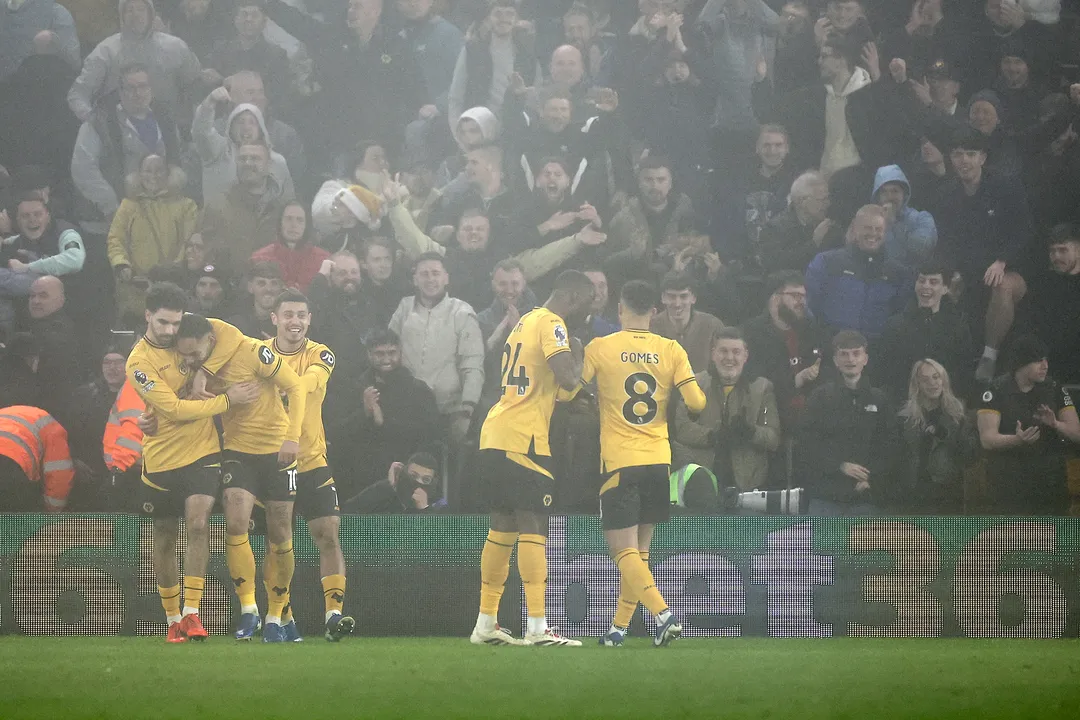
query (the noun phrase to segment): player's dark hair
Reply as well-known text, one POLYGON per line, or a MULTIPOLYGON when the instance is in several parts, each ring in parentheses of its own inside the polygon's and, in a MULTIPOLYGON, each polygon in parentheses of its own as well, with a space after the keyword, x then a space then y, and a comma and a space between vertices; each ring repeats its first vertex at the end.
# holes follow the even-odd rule
POLYGON ((178 328, 176 336, 177 339, 184 339, 201 338, 211 333, 213 329, 211 324, 208 319, 200 315, 192 313, 185 313, 178 328))
POLYGON ((553 293, 562 292, 576 294, 591 294, 595 291, 591 280, 582 272, 575 270, 565 270, 556 277, 553 287, 553 293))
POLYGON ((302 293, 293 289, 288 289, 278 295, 273 306, 274 311, 277 312, 283 303, 301 303, 307 305, 310 309, 310 303, 307 297, 302 293))
POLYGON ((691 292, 695 292, 694 282, 693 278, 687 273, 680 273, 672 271, 666 274, 663 279, 660 287, 661 292, 690 290, 691 292))
POLYGON ((832 342, 834 352, 845 349, 867 348, 868 344, 867 340, 863 334, 854 330, 843 330, 835 335, 832 342))
POLYGON ((400 347, 401 343, 400 338, 394 331, 387 329, 379 329, 374 331, 364 339, 364 344, 368 350, 372 350, 376 347, 390 345, 400 347))
POLYGON ((632 280, 623 286, 620 293, 620 302, 637 315, 646 315, 656 307, 656 290, 652 285, 642 280, 632 280))
POLYGON ((406 466, 411 465, 415 465, 434 470, 437 474, 439 467, 439 463, 432 453, 421 451, 412 454, 408 459, 406 466))
POLYGON ((160 282, 151 284, 146 295, 146 308, 149 312, 153 313, 163 309, 182 312, 186 309, 188 301, 187 293, 176 284, 171 282, 160 282))

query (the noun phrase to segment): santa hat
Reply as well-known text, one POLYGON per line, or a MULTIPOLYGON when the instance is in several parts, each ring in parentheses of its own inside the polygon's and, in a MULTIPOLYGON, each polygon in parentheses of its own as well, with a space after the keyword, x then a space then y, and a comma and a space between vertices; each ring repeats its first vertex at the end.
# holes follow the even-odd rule
POLYGON ((382 212, 382 202, 378 195, 360 185, 351 185, 346 188, 339 190, 334 199, 339 201, 362 223, 374 229, 380 224, 382 212))

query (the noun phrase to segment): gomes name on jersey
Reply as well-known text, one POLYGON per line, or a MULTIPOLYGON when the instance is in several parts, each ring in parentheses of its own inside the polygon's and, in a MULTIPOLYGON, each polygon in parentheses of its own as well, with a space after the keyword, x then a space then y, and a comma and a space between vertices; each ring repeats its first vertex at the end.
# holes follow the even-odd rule
POLYGON ((623 351, 620 358, 623 363, 633 363, 656 364, 660 364, 660 355, 657 353, 649 353, 631 352, 623 351))

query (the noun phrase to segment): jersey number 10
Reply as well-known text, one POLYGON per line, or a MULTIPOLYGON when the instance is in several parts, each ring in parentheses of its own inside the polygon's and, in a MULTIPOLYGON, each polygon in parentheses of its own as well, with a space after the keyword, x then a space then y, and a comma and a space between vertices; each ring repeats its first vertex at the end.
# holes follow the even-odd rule
POLYGON ((518 396, 524 396, 530 384, 524 365, 518 365, 522 344, 518 342, 512 352, 510 344, 506 343, 503 350, 501 377, 502 377, 502 394, 506 393, 508 387, 516 387, 518 396))

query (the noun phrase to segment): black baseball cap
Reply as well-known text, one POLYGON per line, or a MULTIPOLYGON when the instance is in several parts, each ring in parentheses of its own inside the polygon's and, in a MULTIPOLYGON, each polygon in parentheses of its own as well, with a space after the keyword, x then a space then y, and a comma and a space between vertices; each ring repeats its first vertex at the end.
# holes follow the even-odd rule
POLYGON ((951 63, 944 59, 940 58, 931 63, 927 68, 926 75, 926 79, 953 80, 959 82, 959 77, 951 63))

